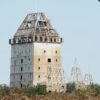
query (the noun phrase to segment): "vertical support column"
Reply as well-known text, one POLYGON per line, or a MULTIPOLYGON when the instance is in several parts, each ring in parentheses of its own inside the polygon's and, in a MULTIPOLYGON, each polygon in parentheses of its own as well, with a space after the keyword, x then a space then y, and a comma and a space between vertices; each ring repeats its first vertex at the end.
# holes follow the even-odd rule
POLYGON ((45 39, 45 36, 42 36, 42 40, 44 43, 45 39))
POLYGON ((40 36, 37 36, 37 40, 39 43, 40 39, 40 36))
POLYGON ((52 42, 54 42, 54 37, 52 37, 52 42))
POLYGON ((33 36, 33 43, 35 40, 35 36, 33 36))
POLYGON ((57 37, 57 42, 59 42, 59 37, 57 37))
POLYGON ((50 38, 48 36, 47 38, 47 42, 50 42, 50 38))

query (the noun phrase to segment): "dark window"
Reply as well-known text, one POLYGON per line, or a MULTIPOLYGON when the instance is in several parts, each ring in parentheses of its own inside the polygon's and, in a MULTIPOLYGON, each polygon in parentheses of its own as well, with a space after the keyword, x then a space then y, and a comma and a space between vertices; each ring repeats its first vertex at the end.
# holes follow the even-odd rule
POLYGON ((50 89, 48 92, 51 93, 50 89))
POLYGON ((56 63, 58 61, 56 58, 56 63))
POLYGON ((52 42, 52 38, 50 38, 50 42, 52 42))
POLYGON ((47 23, 42 21, 39 21, 38 24, 39 27, 43 27, 47 26, 47 23))
POLYGON ((23 67, 21 67, 21 71, 23 71, 23 67))
POLYGON ((42 37, 40 37, 40 41, 42 41, 42 37))
POLYGON ((47 26, 47 24, 48 23, 44 22, 44 25, 47 26))
POLYGON ((48 62, 51 62, 51 60, 52 59, 48 58, 48 62))
POLYGON ((23 87, 22 83, 21 85, 21 89, 23 87))
POLYGON ((44 53, 46 53, 46 50, 44 50, 44 53))
POLYGON ((55 37, 54 42, 56 42, 56 38, 55 37))
POLYGON ((38 78, 40 78, 40 75, 38 75, 38 78))
POLYGON ((45 41, 47 41, 47 38, 45 38, 45 41))
POLYGON ((22 74, 20 78, 22 81, 22 74))
POLYGON ((35 36, 35 41, 37 41, 37 36, 35 36))
POLYGON ((23 63, 23 59, 21 59, 21 63, 23 63))
POLYGON ((40 58, 37 60, 40 61, 40 58))
POLYGON ((40 70, 40 67, 37 68, 40 70))
POLYGON ((56 53, 57 55, 57 50, 56 53))

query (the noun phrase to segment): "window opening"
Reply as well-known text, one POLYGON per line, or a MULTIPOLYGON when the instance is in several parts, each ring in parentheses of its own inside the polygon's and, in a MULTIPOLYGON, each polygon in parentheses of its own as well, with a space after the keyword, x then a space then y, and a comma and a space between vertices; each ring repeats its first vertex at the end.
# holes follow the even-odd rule
POLYGON ((21 71, 23 71, 23 67, 21 67, 21 71))
POLYGON ((37 60, 40 61, 40 58, 37 60))
POLYGON ((40 37, 40 41, 42 41, 42 37, 40 37))
POLYGON ((21 89, 23 87, 22 83, 21 85, 21 89))
POLYGON ((35 36, 35 41, 37 41, 37 36, 35 36))
POLYGON ((46 50, 44 50, 44 53, 46 53, 46 50))
POLYGON ((51 60, 52 59, 48 58, 48 62, 51 62, 51 60))
POLYGON ((38 75, 38 78, 40 78, 40 75, 38 75))
POLYGON ((20 78, 22 81, 22 74, 20 78))
POLYGON ((56 63, 58 61, 56 58, 56 63))
POLYGON ((21 63, 23 63, 23 59, 21 59, 21 63))
POLYGON ((40 67, 37 68, 40 70, 40 67))
POLYGON ((57 50, 56 53, 57 55, 57 50))

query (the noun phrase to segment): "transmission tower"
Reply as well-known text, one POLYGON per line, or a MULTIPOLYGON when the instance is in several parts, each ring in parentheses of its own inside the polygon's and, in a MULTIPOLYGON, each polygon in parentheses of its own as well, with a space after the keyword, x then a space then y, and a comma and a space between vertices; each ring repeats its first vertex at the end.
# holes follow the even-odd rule
POLYGON ((84 82, 86 86, 87 85, 93 84, 93 79, 91 74, 85 74, 84 82))
POLYGON ((75 58, 74 65, 72 68, 70 81, 71 83, 76 82, 83 82, 82 75, 79 67, 78 66, 77 58, 75 58))

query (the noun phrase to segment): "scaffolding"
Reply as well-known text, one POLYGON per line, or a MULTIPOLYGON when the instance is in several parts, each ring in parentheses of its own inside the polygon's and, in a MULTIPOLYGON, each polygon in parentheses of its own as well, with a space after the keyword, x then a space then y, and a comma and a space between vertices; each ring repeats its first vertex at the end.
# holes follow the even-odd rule
POLYGON ((72 67, 71 75, 70 80, 69 84, 70 83, 75 83, 76 89, 85 88, 85 86, 82 76, 80 69, 78 66, 77 58, 75 58, 74 65, 74 67, 72 67))
POLYGON ((75 58, 74 65, 74 67, 72 67, 71 76, 70 81, 71 83, 76 82, 83 82, 82 76, 79 66, 78 68, 77 58, 75 58))
POLYGON ((49 90, 54 91, 52 90, 56 91, 54 90, 61 91, 66 91, 66 85, 65 78, 66 80, 64 70, 62 67, 48 67, 47 70, 47 72, 44 72, 44 78, 43 76, 41 81, 37 80, 37 83, 41 85, 46 85, 48 89, 49 92, 49 90))
POLYGON ((91 74, 85 74, 85 76, 84 81, 85 85, 89 85, 93 84, 93 79, 91 74))
POLYGON ((60 91, 63 90, 61 91, 66 91, 65 75, 64 70, 62 67, 48 67, 47 76, 48 76, 47 85, 49 87, 53 87, 54 88, 55 87, 56 89, 56 85, 58 89, 59 87, 60 91))
POLYGON ((58 84, 62 85, 65 84, 65 78, 64 73, 64 69, 60 67, 48 67, 48 72, 47 70, 48 74, 48 80, 47 84, 50 85, 54 85, 58 84))

